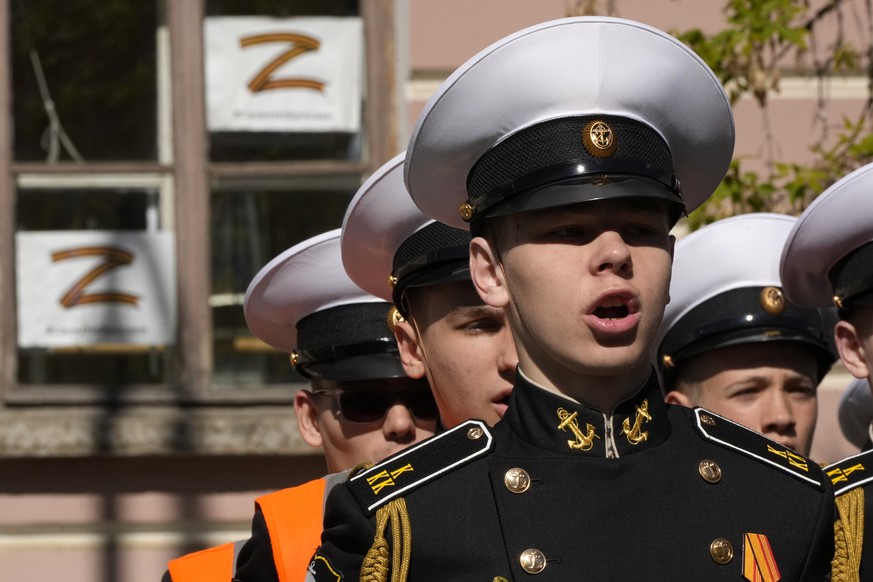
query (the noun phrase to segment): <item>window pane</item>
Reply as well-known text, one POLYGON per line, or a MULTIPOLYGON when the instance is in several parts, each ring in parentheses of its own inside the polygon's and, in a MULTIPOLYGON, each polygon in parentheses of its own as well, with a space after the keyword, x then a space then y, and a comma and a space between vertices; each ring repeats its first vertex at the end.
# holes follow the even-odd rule
POLYGON ((42 188, 38 189, 20 189, 18 194, 17 211, 17 225, 19 231, 96 230, 144 230, 146 226, 148 211, 157 204, 158 191, 150 189, 81 189, 42 188))
POLYGON ((283 0, 208 0, 206 6, 205 49, 207 84, 207 103, 211 161, 224 162, 310 160, 360 160, 362 147, 361 106, 363 40, 355 45, 356 34, 343 27, 354 26, 347 22, 325 24, 293 25, 280 21, 275 24, 229 23, 252 17, 286 18, 323 17, 358 21, 358 0, 310 0, 294 2, 283 0), (254 41, 261 33, 287 37, 254 41), (317 63, 318 74, 307 69, 306 62, 317 63), (221 31, 211 32, 213 26, 222 26, 221 31), (243 38, 252 43, 243 48, 243 38))
POLYGON ((21 161, 47 160, 54 154, 58 160, 74 159, 77 152, 85 161, 157 160, 157 78, 156 65, 158 9, 155 1, 105 0, 11 0, 13 106, 15 159, 21 161))
POLYGON ((157 188, 19 188, 16 208, 19 351, 19 383, 24 384, 90 384, 117 390, 131 384, 168 383, 174 376, 175 349, 175 266, 171 236, 160 229, 160 195, 157 188), (137 327, 137 318, 155 320, 150 322, 171 336, 168 341, 145 341, 153 333, 137 327), (166 290, 155 294, 151 285, 166 290), (151 281, 143 286, 136 282, 142 280, 151 281))
POLYGON ((302 381, 291 369, 287 354, 281 353, 254 340, 246 325, 242 307, 245 291, 256 273, 274 257, 299 242, 328 230, 340 227, 345 210, 360 182, 359 177, 340 177, 332 179, 290 179, 273 182, 263 180, 253 183, 223 181, 215 184, 212 197, 212 261, 213 293, 211 299, 214 330, 215 384, 223 386, 256 385, 302 381))

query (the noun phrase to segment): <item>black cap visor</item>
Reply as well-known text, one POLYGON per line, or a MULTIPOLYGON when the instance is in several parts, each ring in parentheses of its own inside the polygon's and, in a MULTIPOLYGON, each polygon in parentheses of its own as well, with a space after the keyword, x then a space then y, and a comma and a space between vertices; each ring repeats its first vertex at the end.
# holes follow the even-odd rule
POLYGON ((340 382, 353 382, 384 379, 402 378, 407 376, 402 366, 398 353, 396 351, 391 353, 382 353, 361 355, 334 360, 315 363, 305 366, 302 370, 305 375, 340 382))
POLYGON ((633 175, 612 175, 596 178, 589 176, 571 178, 563 181, 517 194, 486 210, 485 217, 492 217, 515 214, 521 212, 566 206, 578 203, 612 199, 635 199, 662 200, 670 204, 670 218, 672 225, 684 211, 685 206, 676 192, 658 181, 633 175))

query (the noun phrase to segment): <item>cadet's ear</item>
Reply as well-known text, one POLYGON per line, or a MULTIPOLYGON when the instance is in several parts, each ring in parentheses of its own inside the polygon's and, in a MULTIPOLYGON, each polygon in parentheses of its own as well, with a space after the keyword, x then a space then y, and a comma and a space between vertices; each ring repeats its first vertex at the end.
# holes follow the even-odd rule
POLYGON ((413 379, 419 379, 425 377, 425 360, 423 348, 413 326, 407 321, 400 321, 395 324, 394 331, 395 338, 397 343, 402 365, 407 375, 413 379))
POLYGON ((869 377, 870 373, 870 363, 869 359, 870 355, 865 348, 863 340, 855 326, 847 321, 839 320, 834 329, 834 339, 841 359, 847 370, 855 377, 861 379, 869 377))
POLYGON ((672 390, 667 393, 665 397, 665 401, 669 404, 674 404, 683 406, 688 407, 692 407, 693 405, 687 395, 681 392, 674 390, 672 390))
POLYGON ((298 426, 302 439, 309 445, 316 448, 320 448, 323 443, 323 438, 320 432, 320 426, 318 421, 319 411, 316 401, 317 397, 307 390, 300 390, 295 394, 294 401, 294 409, 298 422, 298 426))
POLYGON ((506 308, 509 303, 509 294, 502 265, 498 259, 497 254, 491 243, 483 237, 476 237, 471 240, 470 247, 470 272, 473 283, 480 297, 485 304, 494 307, 506 308))

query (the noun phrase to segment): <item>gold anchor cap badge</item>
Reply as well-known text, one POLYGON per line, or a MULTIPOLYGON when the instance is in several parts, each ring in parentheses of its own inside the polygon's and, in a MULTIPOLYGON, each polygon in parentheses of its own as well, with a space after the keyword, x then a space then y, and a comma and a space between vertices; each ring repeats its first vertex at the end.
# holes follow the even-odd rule
POLYGON ((772 315, 779 315, 785 310, 786 304, 784 294, 780 288, 770 286, 763 289, 761 292, 759 300, 761 305, 765 312, 772 315))
POLYGON ((592 156, 598 158, 603 158, 612 156, 615 151, 617 145, 615 135, 612 128, 603 120, 594 120, 587 123, 583 129, 582 134, 582 140, 584 149, 592 156))

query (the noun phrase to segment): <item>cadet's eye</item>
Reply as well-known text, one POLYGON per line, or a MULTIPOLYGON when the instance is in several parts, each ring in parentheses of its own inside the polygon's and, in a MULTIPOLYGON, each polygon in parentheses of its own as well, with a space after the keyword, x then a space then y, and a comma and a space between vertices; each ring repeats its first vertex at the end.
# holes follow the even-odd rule
POLYGON ((586 242, 590 237, 590 233, 583 227, 576 225, 555 228, 549 231, 548 236, 553 239, 559 241, 586 242))
POLYGON ((576 236, 583 232, 581 228, 573 226, 573 227, 567 226, 569 227, 563 227, 551 230, 551 234, 555 236, 562 236, 566 237, 571 236, 576 236))
POLYGON ((643 222, 645 223, 636 223, 625 226, 624 232, 627 236, 640 237, 659 237, 668 233, 662 228, 654 224, 643 222))
POLYGON ((794 396, 800 398, 812 398, 816 396, 816 389, 814 386, 803 384, 788 386, 785 390, 794 396))
POLYGON ((625 232, 632 235, 642 236, 647 235, 654 234, 654 229, 650 227, 643 225, 634 225, 625 229, 625 232))
POLYGON ((759 393, 761 391, 759 387, 753 385, 751 386, 745 386, 736 388, 730 395, 731 399, 732 398, 743 400, 747 400, 754 399, 759 393))
POLYGON ((485 319, 478 319, 467 322, 461 326, 463 330, 473 333, 494 333, 500 330, 504 322, 489 318, 485 319))

